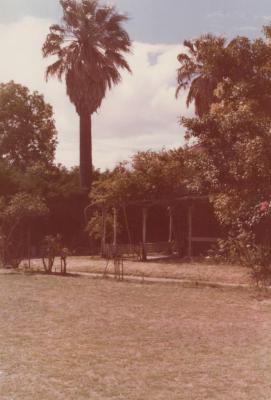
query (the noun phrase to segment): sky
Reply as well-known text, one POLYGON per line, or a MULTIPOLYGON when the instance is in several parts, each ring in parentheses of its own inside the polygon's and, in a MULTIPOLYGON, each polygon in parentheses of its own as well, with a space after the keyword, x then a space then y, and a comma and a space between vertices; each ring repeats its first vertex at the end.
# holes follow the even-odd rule
MULTIPOLYGON (((175 100, 177 56, 183 50, 182 43, 184 39, 190 39, 207 32, 227 36, 229 39, 239 34, 254 38, 262 35, 262 26, 271 22, 271 4, 269 0, 111 0, 109 4, 114 4, 120 12, 128 13, 129 19, 125 26, 133 42, 132 54, 127 57, 133 73, 122 73, 122 83, 108 93, 100 108, 93 118, 93 160, 96 168, 110 168, 140 150, 158 150, 164 148, 175 148, 184 144, 184 131, 179 125, 180 115, 193 115, 193 109, 187 110, 185 103, 185 93, 175 100)), ((45 100, 53 106, 59 142, 55 160, 69 167, 79 164, 79 124, 76 112, 66 95, 65 84, 53 79, 45 83, 44 73, 48 60, 42 60, 41 49, 50 25, 61 20, 61 9, 58 0, 0 0, 0 82, 7 82, 13 80, 26 86, 31 90, 37 90, 45 96, 45 100)))

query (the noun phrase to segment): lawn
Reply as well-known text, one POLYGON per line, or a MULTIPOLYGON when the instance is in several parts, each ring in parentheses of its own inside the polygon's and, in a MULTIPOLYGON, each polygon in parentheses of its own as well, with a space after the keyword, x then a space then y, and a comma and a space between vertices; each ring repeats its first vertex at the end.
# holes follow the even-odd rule
POLYGON ((0 400, 9 400, 174 400, 212 400, 271 400, 271 299, 258 295, 254 290, 201 288, 187 288, 172 284, 141 284, 89 278, 1 273, 0 278, 0 400))
MULTIPOLYGON (((190 280, 194 282, 207 281, 212 283, 239 284, 252 284, 250 275, 251 271, 247 268, 236 265, 220 265, 204 262, 189 262, 177 259, 151 260, 144 263, 124 259, 124 271, 125 275, 131 275, 139 277, 162 278, 169 278, 190 280)), ((105 268, 106 261, 98 257, 73 257, 67 258, 67 270, 70 272, 98 273, 102 274, 105 268)), ((31 260, 31 265, 33 269, 44 270, 41 259, 31 260)), ((60 261, 58 257, 55 262, 53 270, 60 271, 60 261)), ((113 273, 113 262, 110 261, 108 272, 113 273)))

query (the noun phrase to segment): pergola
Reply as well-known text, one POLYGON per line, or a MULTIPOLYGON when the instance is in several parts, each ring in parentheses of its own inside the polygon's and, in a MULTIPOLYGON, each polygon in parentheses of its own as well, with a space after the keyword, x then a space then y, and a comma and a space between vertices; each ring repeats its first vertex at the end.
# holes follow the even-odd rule
MULTIPOLYGON (((187 226, 187 246, 186 253, 189 258, 193 258, 193 247, 194 243, 215 243, 218 238, 210 236, 194 236, 193 231, 193 212, 195 203, 209 202, 209 196, 205 195, 187 195, 179 197, 130 202, 120 206, 119 208, 125 208, 131 205, 140 207, 142 211, 142 240, 138 245, 132 245, 130 237, 129 236, 130 246, 130 252, 135 251, 135 246, 136 246, 141 260, 146 261, 148 256, 148 252, 154 248, 158 251, 165 250, 166 246, 170 249, 173 238, 173 231, 174 209, 182 203, 187 202, 188 204, 188 208, 187 215, 182 216, 188 220, 186 220, 187 226), (169 210, 169 218, 168 222, 169 230, 168 241, 163 243, 154 243, 147 242, 148 218, 148 210, 155 205, 163 206, 169 210)), ((118 244, 117 235, 118 206, 113 208, 113 243, 106 243, 106 215, 109 207, 105 204, 101 205, 102 213, 102 230, 101 251, 102 255, 107 256, 117 254, 121 254, 129 252, 129 245, 118 244)), ((130 235, 128 228, 128 235, 130 235)))

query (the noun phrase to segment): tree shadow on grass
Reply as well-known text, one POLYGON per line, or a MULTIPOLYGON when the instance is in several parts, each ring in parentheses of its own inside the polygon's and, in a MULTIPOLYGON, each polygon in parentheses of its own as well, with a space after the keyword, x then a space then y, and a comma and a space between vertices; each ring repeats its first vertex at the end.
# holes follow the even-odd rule
POLYGON ((31 276, 36 275, 49 276, 47 277, 53 276, 67 278, 71 277, 74 278, 79 278, 80 276, 80 274, 76 273, 72 273, 68 272, 64 274, 65 273, 57 272, 48 272, 40 270, 36 270, 29 269, 25 270, 18 270, 18 274, 22 274, 31 276))

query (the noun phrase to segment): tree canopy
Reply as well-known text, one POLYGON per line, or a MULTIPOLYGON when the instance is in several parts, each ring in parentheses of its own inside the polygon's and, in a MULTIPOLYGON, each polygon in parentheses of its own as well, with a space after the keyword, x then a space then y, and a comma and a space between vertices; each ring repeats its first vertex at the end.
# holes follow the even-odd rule
POLYGON ((210 106, 214 101, 214 90, 218 82, 222 77, 226 67, 225 62, 225 48, 226 40, 222 37, 217 37, 210 34, 200 36, 198 39, 184 41, 184 47, 186 48, 186 52, 180 53, 178 56, 178 60, 181 65, 177 72, 177 86, 176 95, 177 97, 180 91, 189 88, 187 99, 187 106, 194 102, 196 114, 200 116, 207 112, 208 112, 210 106))
POLYGON ((268 110, 270 106, 270 85, 268 73, 271 53, 271 48, 262 38, 252 41, 245 37, 238 36, 229 42, 223 37, 209 34, 190 41, 184 41, 184 45, 188 50, 178 55, 178 59, 181 65, 178 70, 176 96, 182 90, 188 89, 187 102, 187 106, 194 102, 195 104, 195 113, 200 117, 209 112, 212 104, 221 101, 217 96, 217 87, 223 85, 224 90, 232 85, 238 85, 240 90, 242 89, 247 91, 247 97, 252 97, 258 101, 258 105, 264 110, 268 110), (246 83, 246 88, 242 87, 242 83, 246 83))
POLYGON ((56 131, 52 108, 50 105, 45 102, 43 96, 36 92, 31 93, 27 87, 12 82, 0 84, 0 160, 5 161, 11 166, 24 170, 28 166, 37 162, 42 162, 46 165, 52 165, 56 146, 56 131))
POLYGON ((159 199, 169 200, 187 193, 187 183, 192 172, 188 167, 189 165, 188 161, 189 153, 181 148, 174 150, 162 150, 158 152, 151 151, 139 152, 132 157, 130 162, 127 161, 119 164, 114 170, 101 175, 100 180, 96 181, 90 194, 91 203, 94 205, 104 205, 107 207, 130 203, 149 201, 153 201, 159 199))
MULTIPOLYGON (((253 235, 254 225, 260 221, 255 216, 258 204, 271 196, 271 61, 271 46, 263 39, 252 40, 242 37, 237 37, 228 44, 223 50, 223 72, 218 80, 215 74, 216 83, 213 93, 213 99, 205 113, 193 118, 181 118, 181 122, 186 129, 186 138, 196 140, 203 150, 196 161, 198 173, 212 197, 217 217, 227 231, 236 237, 245 233, 253 235)), ((217 64, 221 56, 210 46, 208 55, 203 64, 208 69, 209 64, 217 64)))

